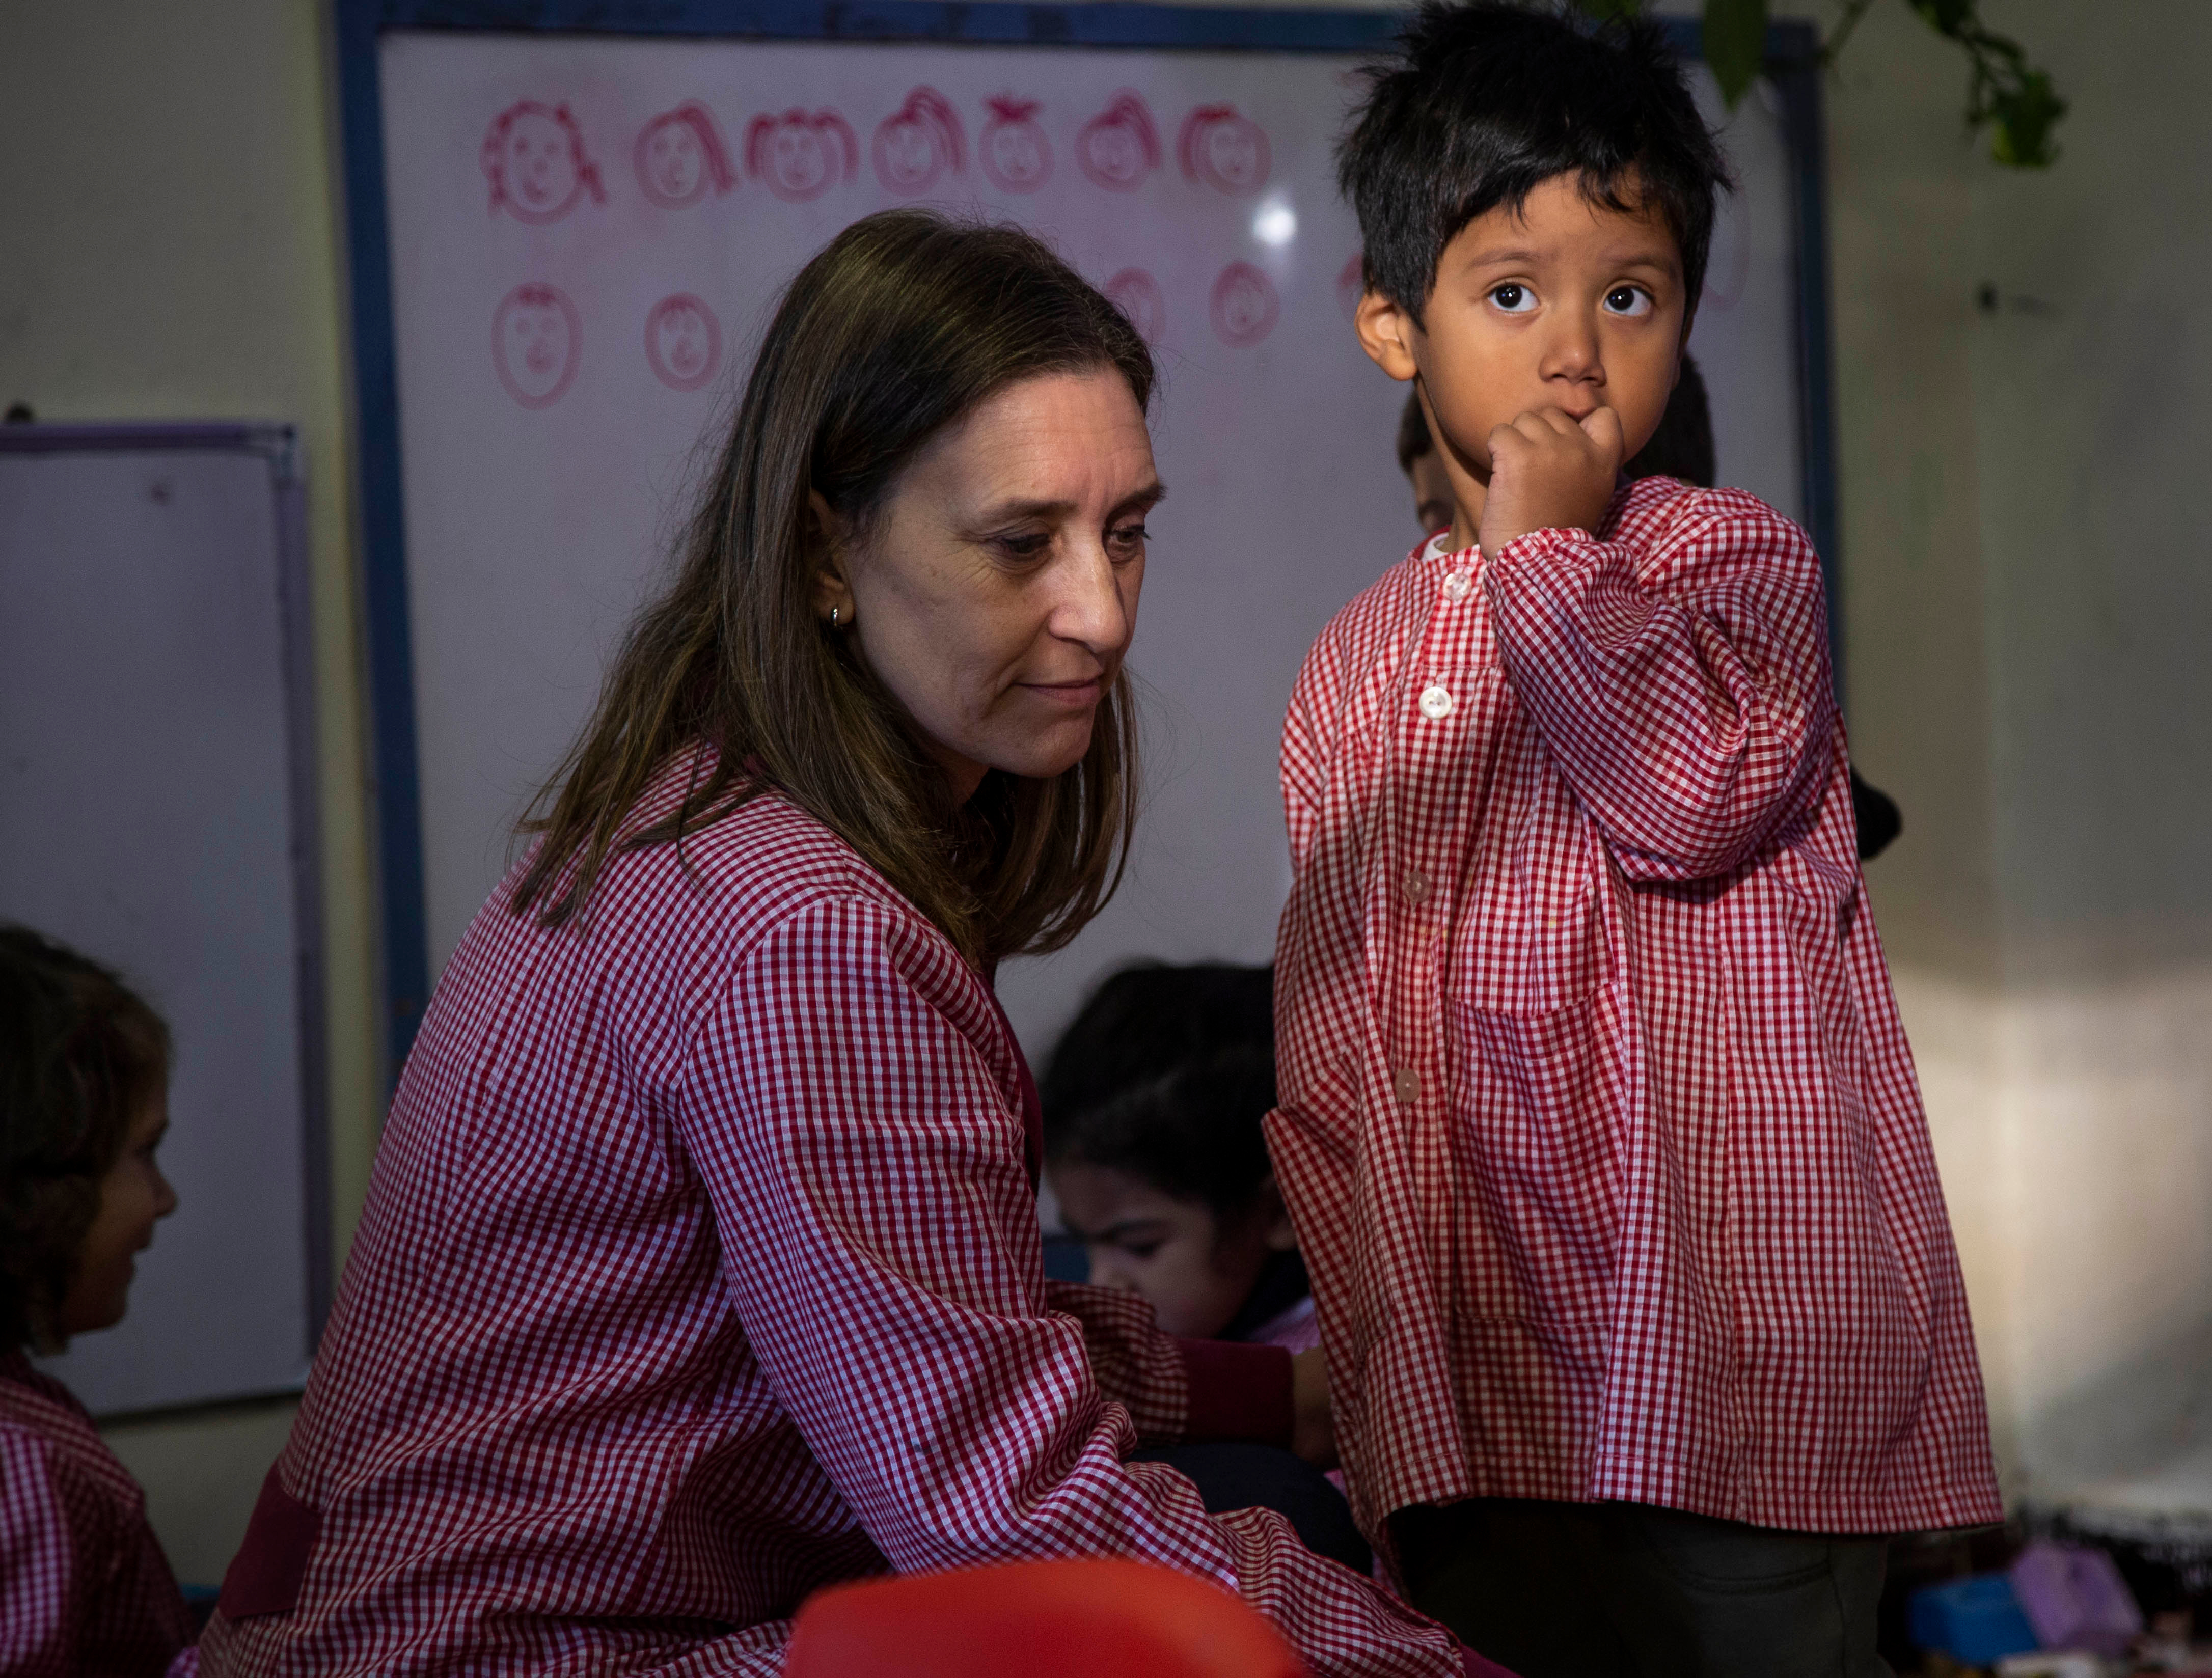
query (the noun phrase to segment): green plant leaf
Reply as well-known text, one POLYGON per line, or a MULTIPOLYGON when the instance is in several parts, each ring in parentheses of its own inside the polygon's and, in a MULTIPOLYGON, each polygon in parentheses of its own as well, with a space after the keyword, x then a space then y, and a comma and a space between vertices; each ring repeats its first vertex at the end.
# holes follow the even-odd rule
POLYGON ((2051 133, 2069 106, 2056 94, 2047 74, 2040 71, 2026 71, 2017 89, 1991 94, 1989 116, 1993 128, 1991 148, 1995 161, 2008 167, 2025 168, 2049 167, 2057 156, 2051 133))
POLYGON ((1704 54, 1728 105, 1733 108, 1757 78, 1763 63, 1768 9, 1767 0, 1705 0, 1703 32, 1704 54))

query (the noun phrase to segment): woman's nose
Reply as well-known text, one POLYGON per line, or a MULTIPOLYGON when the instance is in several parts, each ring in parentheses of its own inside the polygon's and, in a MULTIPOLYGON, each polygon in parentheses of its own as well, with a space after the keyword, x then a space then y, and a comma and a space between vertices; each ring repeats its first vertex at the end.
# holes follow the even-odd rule
POLYGON ((1082 644, 1103 658, 1114 658, 1125 649, 1131 635, 1130 613, 1123 593, 1124 579, 1101 544, 1094 544, 1085 551, 1072 556, 1057 580, 1057 594, 1048 625, 1056 637, 1082 644))

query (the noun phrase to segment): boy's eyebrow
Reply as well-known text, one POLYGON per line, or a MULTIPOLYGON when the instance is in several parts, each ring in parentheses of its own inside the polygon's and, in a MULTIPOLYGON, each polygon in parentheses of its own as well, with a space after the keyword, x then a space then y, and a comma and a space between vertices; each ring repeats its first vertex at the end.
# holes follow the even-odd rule
POLYGON ((1063 1212, 1061 1222, 1068 1234, 1085 1244, 1101 1244, 1127 1238, 1133 1231, 1165 1226, 1165 1220, 1154 1217, 1140 1217, 1123 1219, 1100 1231, 1086 1232, 1063 1212))

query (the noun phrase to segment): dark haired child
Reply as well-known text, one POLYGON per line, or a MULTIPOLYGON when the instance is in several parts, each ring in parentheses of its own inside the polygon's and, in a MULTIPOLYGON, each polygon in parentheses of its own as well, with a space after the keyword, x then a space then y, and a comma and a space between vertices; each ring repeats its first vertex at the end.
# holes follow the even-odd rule
MULTIPOLYGON (((1269 1166, 1262 1125, 1275 1100, 1270 968, 1212 965, 1128 968, 1106 980, 1061 1036, 1041 1085, 1046 1171, 1068 1229, 1085 1244, 1091 1282, 1146 1298, 1162 1329, 1182 1338, 1269 1344, 1302 1353, 1318 1345, 1310 1289, 1269 1166)), ((1211 1511, 1260 1505, 1284 1512, 1309 1547, 1366 1572, 1372 1559, 1339 1489, 1316 1470, 1279 1450, 1246 1444, 1206 1444, 1146 1454, 1188 1474, 1211 1511)))
POLYGON ((188 1610, 145 1515, 142 1492, 65 1387, 31 1367, 25 1348, 57 1352, 74 1335, 111 1327, 124 1316, 137 1254, 177 1202, 154 1157, 167 1126, 167 1031, 151 1010, 110 971, 28 929, 0 925, 0 1673, 96 1674, 107 1678, 162 1674, 191 1636, 188 1610))
MULTIPOLYGON (((1677 380, 1654 435, 1622 470, 1628 479, 1667 476, 1697 487, 1714 488, 1718 471, 1708 393, 1695 362, 1686 352, 1682 356, 1677 380)), ((1397 449, 1400 463, 1412 486, 1419 528, 1431 532, 1448 526, 1455 516, 1449 482, 1415 392, 1409 392, 1399 428, 1397 449)), ((1901 812, 1889 795, 1863 780, 1855 766, 1849 770, 1857 855, 1862 863, 1881 854, 1902 830, 1901 812)))
POLYGON ((1062 1036, 1041 1088, 1047 1172, 1067 1226, 1086 1246, 1091 1281, 1143 1295, 1164 1330, 1182 1337, 1257 1341, 1304 1352, 1318 1343, 1306 1279, 1269 1165, 1262 1123, 1276 1100, 1270 968, 1146 966, 1122 970, 1103 983, 1062 1036))
POLYGON ((1315 1286, 1352 1505, 1419 1607, 1530 1678, 1567 1673, 1872 1674, 1885 1532, 1989 1522, 2000 1514, 1966 1304, 1913 1071, 1855 857, 1844 741, 1831 690, 1820 566, 1802 532, 1751 495, 1620 474, 1659 426, 1692 321, 1726 167, 1657 31, 1495 4, 1424 5, 1372 78, 1339 158, 1364 240, 1362 346, 1418 392, 1454 489, 1454 522, 1340 612, 1310 655, 1291 698, 1281 761, 1296 878, 1278 949, 1279 1094, 1270 1150, 1315 1286))

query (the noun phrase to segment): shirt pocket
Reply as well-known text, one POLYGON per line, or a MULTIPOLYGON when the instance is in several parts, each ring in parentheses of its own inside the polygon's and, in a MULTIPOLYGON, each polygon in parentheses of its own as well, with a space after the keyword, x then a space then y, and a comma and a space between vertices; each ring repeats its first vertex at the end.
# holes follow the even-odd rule
POLYGON ((1608 1316, 1619 1237, 1621 1128, 1626 1107, 1623 989, 1608 983, 1574 1004, 1534 1015, 1452 1006, 1454 1100, 1461 1184, 1462 1310, 1468 1315, 1544 1322, 1580 1337, 1601 1334, 1608 1316))

